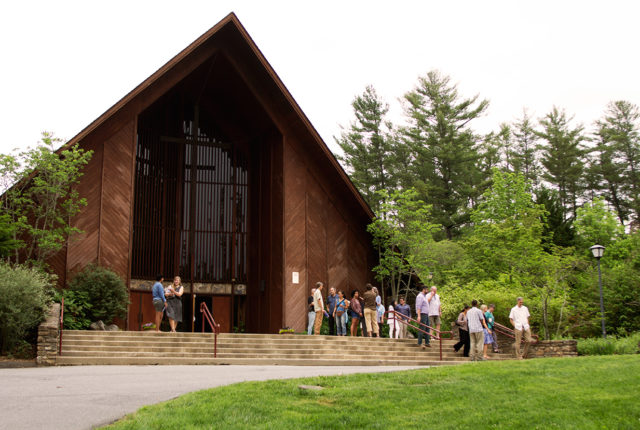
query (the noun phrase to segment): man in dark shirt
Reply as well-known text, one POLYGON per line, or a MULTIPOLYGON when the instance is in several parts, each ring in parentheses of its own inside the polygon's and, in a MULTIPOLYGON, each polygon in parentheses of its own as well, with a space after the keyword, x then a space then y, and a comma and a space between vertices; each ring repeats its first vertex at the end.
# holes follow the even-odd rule
POLYGON ((338 296, 336 295, 335 288, 330 288, 329 293, 326 300, 326 308, 328 315, 329 335, 335 335, 336 329, 335 331, 336 325, 334 314, 334 310, 337 303, 338 296))
MULTIPOLYGON (((410 318, 411 316, 411 310, 410 306, 405 303, 405 299, 401 296, 399 299, 399 304, 395 308, 397 313, 410 318)), ((400 329, 399 338, 407 338, 407 324, 401 323, 399 325, 400 329)))

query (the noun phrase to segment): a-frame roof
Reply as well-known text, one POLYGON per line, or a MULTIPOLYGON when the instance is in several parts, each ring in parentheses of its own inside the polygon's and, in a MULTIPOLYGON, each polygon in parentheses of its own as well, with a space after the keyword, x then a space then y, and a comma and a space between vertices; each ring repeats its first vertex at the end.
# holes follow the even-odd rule
POLYGON ((344 170, 297 103, 259 49, 239 20, 236 15, 232 12, 161 67, 154 73, 121 99, 79 133, 66 143, 64 148, 80 142, 99 127, 130 105, 146 91, 174 69, 178 68, 192 57, 198 49, 223 31, 235 32, 250 50, 259 63, 263 73, 275 84, 281 96, 285 101, 286 109, 290 110, 304 126, 304 130, 311 137, 310 141, 317 147, 325 157, 331 167, 356 200, 368 218, 373 218, 373 212, 350 180, 344 170))

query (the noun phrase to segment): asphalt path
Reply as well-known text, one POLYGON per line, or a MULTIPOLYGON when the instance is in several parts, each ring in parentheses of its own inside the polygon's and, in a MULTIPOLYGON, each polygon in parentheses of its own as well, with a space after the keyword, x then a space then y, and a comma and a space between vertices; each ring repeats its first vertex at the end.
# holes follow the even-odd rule
POLYGON ((168 366, 82 366, 0 369, 0 429, 18 430, 23 429, 89 429, 111 423, 143 406, 168 400, 189 392, 245 381, 251 381, 359 373, 374 373, 411 369, 411 367, 299 366, 168 366))

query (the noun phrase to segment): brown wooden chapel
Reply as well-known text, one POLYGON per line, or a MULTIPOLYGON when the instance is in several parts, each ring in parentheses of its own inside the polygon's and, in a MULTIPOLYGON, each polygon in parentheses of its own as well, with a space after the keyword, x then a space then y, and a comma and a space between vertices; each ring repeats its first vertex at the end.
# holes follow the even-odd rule
POLYGON ((142 323, 153 321, 150 288, 157 273, 163 273, 166 283, 179 274, 185 287, 183 331, 200 330, 199 303, 206 302, 225 331, 244 325, 247 332, 273 333, 286 325, 301 331, 306 327, 307 301, 311 286, 318 281, 349 292, 369 282, 375 258, 366 228, 372 217, 371 210, 234 14, 229 15, 164 65, 69 142, 95 152, 77 188, 89 204, 72 222, 85 232, 73 238, 64 252, 51 261, 62 282, 92 261, 114 269, 129 285, 131 302, 126 323, 128 330, 139 330, 142 323))

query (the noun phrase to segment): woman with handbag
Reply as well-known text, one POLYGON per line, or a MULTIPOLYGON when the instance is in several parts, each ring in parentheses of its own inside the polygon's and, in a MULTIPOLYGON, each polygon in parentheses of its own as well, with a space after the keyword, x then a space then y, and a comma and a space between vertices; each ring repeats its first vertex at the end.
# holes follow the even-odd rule
POLYGON ((337 328, 337 336, 346 336, 346 332, 347 310, 349 305, 349 301, 347 301, 342 290, 338 290, 337 294, 338 294, 337 304, 334 308, 334 318, 336 322, 337 328))
POLYGON ((353 290, 351 295, 352 297, 350 304, 349 311, 352 319, 351 326, 350 331, 351 329, 351 336, 357 336, 357 332, 359 323, 363 316, 361 304, 359 300, 359 293, 357 290, 353 290))

